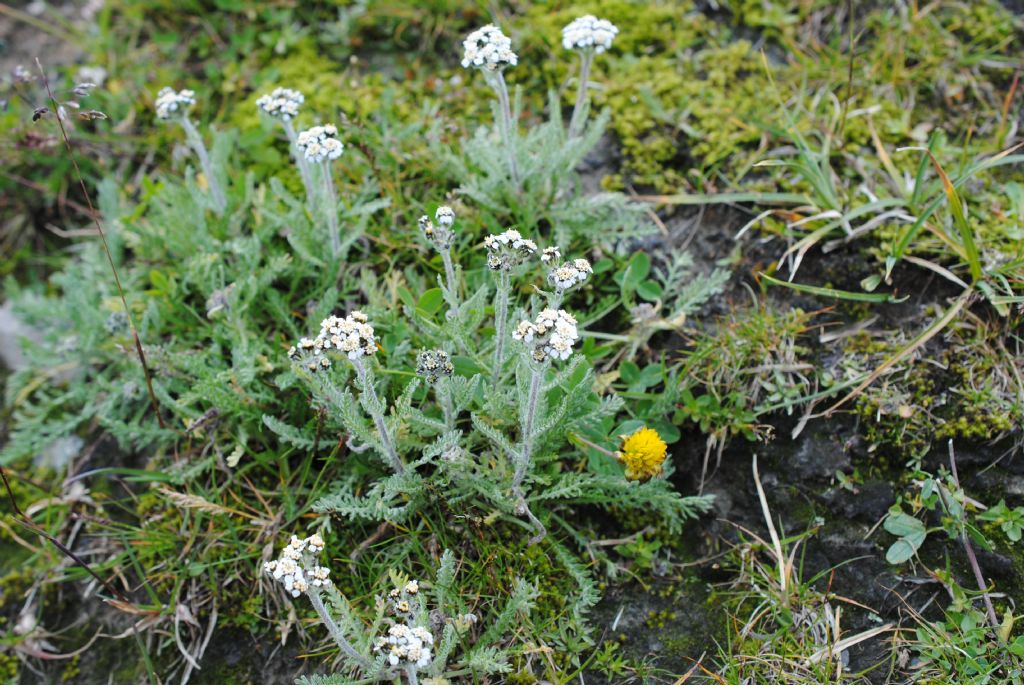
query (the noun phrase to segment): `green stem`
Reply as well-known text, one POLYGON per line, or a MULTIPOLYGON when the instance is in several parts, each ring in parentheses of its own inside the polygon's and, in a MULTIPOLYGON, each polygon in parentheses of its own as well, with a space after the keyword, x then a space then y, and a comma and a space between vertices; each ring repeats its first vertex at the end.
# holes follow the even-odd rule
POLYGON ((202 138, 197 129, 187 116, 182 116, 181 122, 190 145, 197 156, 209 189, 215 212, 218 216, 222 216, 226 209, 227 201, 223 190, 214 172, 213 166, 202 138))
POLYGON ((435 389, 443 412, 445 425, 449 431, 455 427, 456 415, 451 389, 451 382, 449 378, 440 378, 435 389))
POLYGON ((508 301, 511 288, 509 271, 502 267, 499 272, 499 283, 497 288, 495 306, 495 323, 496 337, 493 364, 494 368, 493 372, 495 379, 500 377, 503 366, 508 312, 508 301))
POLYGON ((307 593, 319 617, 342 652, 365 669, 370 668, 373 664, 359 653, 346 638, 327 610, 320 596, 319 589, 311 588, 307 593))
POLYGON ((501 113, 499 120, 499 125, 508 157, 511 179, 518 189, 520 182, 520 178, 516 156, 516 151, 513 140, 514 128, 508 89, 501 71, 495 71, 490 81, 492 86, 498 95, 501 113))
POLYGON ((571 139, 577 135, 582 127, 583 123, 582 117, 588 94, 588 83, 590 70, 594 54, 592 50, 585 50, 581 55, 581 64, 578 82, 576 98, 568 130, 568 138, 571 139))
POLYGON ((449 305, 449 318, 453 317, 457 314, 459 307, 458 284, 454 264, 451 255, 451 249, 446 247, 440 250, 446 274, 445 295, 449 305))
POLYGON ((545 373, 545 365, 531 363, 531 375, 526 408, 522 420, 521 449, 517 460, 513 483, 513 489, 518 493, 529 466, 532 455, 532 449, 537 409, 540 398, 540 393, 545 373))
POLYGON ((398 455, 386 425, 383 414, 379 409, 385 405, 379 400, 374 388, 372 376, 368 371, 362 359, 356 359, 351 361, 362 386, 361 390, 367 397, 369 401, 364 404, 374 423, 378 433, 383 451, 394 472, 398 474, 404 474, 405 467, 398 455))
POLYGON ((324 186, 324 207, 327 219, 332 256, 336 258, 340 255, 341 249, 340 231, 338 223, 338 216, 337 209, 338 205, 336 189, 334 184, 330 160, 326 160, 321 164, 324 186))
POLYGON ((297 166, 306 192, 307 204, 310 208, 315 207, 315 201, 316 193, 311 171, 309 164, 304 155, 296 146, 297 134, 290 120, 282 123, 289 141, 290 149, 297 166))

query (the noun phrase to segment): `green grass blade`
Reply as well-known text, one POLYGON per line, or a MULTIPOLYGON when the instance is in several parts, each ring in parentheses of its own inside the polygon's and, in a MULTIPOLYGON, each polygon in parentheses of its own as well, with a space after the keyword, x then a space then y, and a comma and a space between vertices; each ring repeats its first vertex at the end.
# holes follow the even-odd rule
POLYGON ((787 204, 810 205, 814 204, 809 196, 797 193, 771 192, 732 192, 730 193, 702 194, 685 194, 654 196, 642 196, 638 199, 658 204, 671 205, 692 205, 742 203, 773 204, 778 203, 787 204))
POLYGON ((974 239, 974 234, 967 219, 966 213, 961 199, 953 184, 937 159, 931 151, 926 149, 928 155, 942 182, 944 191, 963 244, 973 282, 977 283, 982 277, 982 268, 980 255, 974 239))
POLYGON ((855 292, 788 282, 780 280, 762 273, 760 278, 771 285, 783 286, 797 291, 825 297, 863 302, 884 303, 903 302, 906 298, 898 298, 890 294, 879 293, 881 294, 855 292))

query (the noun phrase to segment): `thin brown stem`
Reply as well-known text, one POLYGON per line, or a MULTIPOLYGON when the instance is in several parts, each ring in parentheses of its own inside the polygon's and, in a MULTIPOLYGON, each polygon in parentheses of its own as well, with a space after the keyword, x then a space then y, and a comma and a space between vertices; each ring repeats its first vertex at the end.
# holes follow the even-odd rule
MULTIPOLYGON (((166 425, 160 413, 159 408, 146 358, 136 326, 127 302, 123 287, 106 238, 106 234, 99 219, 99 215, 94 207, 75 156, 72 144, 60 116, 56 117, 68 155, 87 204, 89 211, 101 240, 107 259, 112 271, 121 302, 125 311, 134 340, 136 351, 142 367, 148 394, 160 427, 165 430, 166 425)), ((41 63, 37 57, 36 62, 44 83, 49 98, 55 112, 59 112, 59 104, 52 93, 49 82, 41 63)))
MULTIPOLYGON (((961 530, 961 542, 963 546, 976 581, 986 607, 986 612, 992 628, 998 629, 1000 625, 988 592, 988 588, 966 530, 961 530)), ((949 440, 948 447, 952 478, 957 488, 962 491, 958 475, 953 445, 953 441, 949 440)))

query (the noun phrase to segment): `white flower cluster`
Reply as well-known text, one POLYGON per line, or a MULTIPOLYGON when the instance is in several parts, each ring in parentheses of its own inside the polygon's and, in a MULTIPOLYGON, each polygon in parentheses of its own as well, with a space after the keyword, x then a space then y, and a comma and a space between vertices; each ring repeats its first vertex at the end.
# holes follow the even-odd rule
POLYGON ((463 42, 464 56, 461 65, 465 68, 477 68, 493 71, 516 65, 518 60, 517 56, 511 49, 511 40, 495 25, 489 24, 472 32, 463 42))
POLYGON ((552 358, 564 360, 571 356, 573 344, 579 339, 576 319, 564 310, 543 309, 533 323, 527 320, 521 321, 512 334, 513 339, 533 345, 532 358, 538 362, 545 362, 552 358))
POLYGON ((593 272, 593 270, 589 262, 585 259, 580 258, 564 263, 557 267, 550 270, 548 274, 548 280, 560 294, 561 293, 576 285, 580 284, 586 281, 593 272))
POLYGON ((375 639, 374 652, 386 652, 388 663, 393 667, 408 663, 421 670, 431 663, 431 648, 435 642, 429 629, 409 624, 415 621, 414 614, 423 611, 422 601, 419 595, 419 582, 413 579, 408 581, 401 587, 396 587, 390 591, 389 596, 392 609, 402 622, 391 625, 386 635, 375 639))
POLYGON ((169 87, 164 87, 158 93, 155 103, 156 114, 159 119, 166 120, 176 116, 184 115, 187 110, 196 103, 195 92, 187 89, 179 91, 176 91, 169 87))
POLYGON ((409 601, 419 594, 419 580, 413 579, 407 582, 404 587, 391 589, 389 596, 392 601, 392 607, 395 612, 399 614, 409 614, 414 611, 409 601))
POLYGON ((325 352, 332 349, 345 354, 351 361, 374 354, 377 350, 374 329, 368 324, 366 315, 357 310, 343 318, 332 315, 321 322, 321 331, 315 339, 303 338, 289 350, 288 357, 294 361, 303 360, 308 370, 313 371, 329 368, 331 363, 325 352))
POLYGON ((256 106, 271 117, 278 118, 284 121, 289 121, 297 116, 300 107, 304 102, 304 95, 297 90, 279 87, 267 94, 263 95, 256 100, 256 106))
POLYGON ((453 225, 455 218, 454 210, 448 206, 441 206, 436 210, 435 217, 440 225, 447 228, 453 225))
POLYGON ((489 235, 484 240, 484 245, 488 252, 487 263, 488 268, 495 271, 504 270, 509 270, 537 251, 537 246, 532 240, 524 239, 517 230, 510 229, 498 235, 489 235))
POLYGON ((330 585, 330 570, 315 563, 314 556, 323 550, 324 542, 318 533, 304 539, 300 539, 294 535, 277 560, 266 562, 263 567, 264 572, 280 582, 293 597, 309 591, 310 587, 325 587, 330 585))
POLYGON ((427 382, 432 384, 437 382, 442 377, 449 377, 453 375, 454 371, 454 367, 448 354, 442 350, 426 350, 419 353, 417 357, 417 374, 423 377, 427 382))
POLYGON ((542 263, 546 264, 554 262, 560 259, 561 257, 560 249, 556 246, 551 246, 543 249, 540 259, 542 263))
POLYGON ((455 219, 455 214, 451 207, 442 206, 437 209, 435 216, 439 226, 435 226, 427 215, 421 216, 418 220, 419 227, 424 236, 440 250, 449 249, 454 242, 455 233, 451 228, 455 219))
POLYGON ((418 670, 427 667, 431 661, 431 648, 434 642, 432 634, 425 628, 419 626, 411 627, 406 623, 393 625, 389 628, 386 636, 378 637, 374 645, 374 652, 386 651, 388 661, 391 666, 398 666, 404 663, 413 664, 418 670))
POLYGON ((595 53, 601 53, 609 48, 618 32, 618 28, 608 20, 596 18, 592 15, 585 15, 574 20, 562 29, 563 39, 563 45, 565 49, 579 49, 584 50, 593 49, 595 53))
POLYGON ((345 146, 337 138, 338 131, 335 125, 315 126, 299 133, 296 139, 296 146, 304 155, 306 160, 315 163, 339 159, 345 146))

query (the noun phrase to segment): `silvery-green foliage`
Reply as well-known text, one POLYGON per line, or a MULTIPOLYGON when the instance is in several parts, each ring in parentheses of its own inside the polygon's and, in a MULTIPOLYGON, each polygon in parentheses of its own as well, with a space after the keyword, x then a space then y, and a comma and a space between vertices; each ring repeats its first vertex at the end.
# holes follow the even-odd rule
MULTIPOLYGON (((444 550, 429 594, 421 584, 413 614, 417 625, 429 627, 434 636, 434 650, 429 664, 419 670, 418 680, 434 677, 435 682, 445 682, 460 675, 480 678, 510 672, 509 656, 510 636, 515 633, 514 626, 529 616, 540 594, 535 585, 517 577, 507 598, 494 612, 494 617, 486 626, 469 608, 459 590, 455 556, 451 550, 444 550)), ((373 618, 368 624, 360 620, 347 601, 333 585, 327 588, 331 617, 341 630, 346 641, 354 647, 361 661, 345 657, 346 674, 304 676, 296 681, 301 685, 353 685, 397 678, 397 672, 389 667, 384 654, 374 652, 373 645, 377 636, 385 632, 389 624, 389 603, 383 592, 376 597, 373 618)), ((404 575, 393 572, 390 581, 397 588, 409 581, 404 575)))
POLYGON ((332 513, 349 519, 400 522, 406 519, 417 510, 418 498, 423 489, 423 478, 412 470, 402 474, 392 474, 375 481, 363 495, 356 495, 353 486, 355 481, 344 481, 334 484, 337 491, 318 500, 313 506, 313 510, 319 513, 332 513))
MULTIPOLYGON (((532 233, 543 221, 552 227, 552 242, 562 245, 578 244, 599 245, 612 250, 621 245, 622 239, 651 233, 654 229, 641 204, 632 202, 620 193, 584 194, 577 171, 602 138, 609 119, 607 111, 589 123, 581 136, 569 138, 560 114, 560 103, 556 94, 550 93, 548 107, 550 119, 513 136, 514 153, 522 181, 518 186, 509 179, 508 151, 499 141, 495 127, 480 126, 457 153, 445 150, 445 159, 459 183, 459 192, 476 204, 505 219, 505 224, 517 226, 524 234, 532 233)), ((522 98, 518 90, 513 101, 513 121, 518 121, 522 112, 522 98)), ((500 115, 497 104, 493 104, 495 121, 500 115)))
MULTIPOLYGON (((512 491, 521 490, 522 501, 553 533, 545 543, 579 588, 569 599, 573 631, 581 631, 596 596, 593 578, 555 538, 565 535, 581 548, 592 520, 578 514, 580 506, 634 510, 663 519, 671 531, 709 506, 706 498, 682 497, 664 477, 641 484, 628 482, 612 459, 597 473, 569 435, 583 433, 613 449, 613 427, 631 407, 595 380, 594 361, 578 351, 568 359, 537 368, 522 344, 509 339, 500 367, 492 369, 494 278, 482 268, 471 231, 454 244, 460 300, 450 311, 431 274, 412 258, 400 268, 372 258, 363 235, 385 236, 393 228, 373 177, 341 194, 342 260, 331 260, 318 214, 275 179, 260 185, 253 174, 229 167, 227 155, 238 139, 234 134, 219 134, 211 160, 227 192, 226 211, 216 215, 197 175, 152 179, 136 205, 127 205, 116 182, 102 183, 98 197, 110 247, 152 371, 153 390, 167 430, 155 420, 125 314, 99 242, 82 242, 65 268, 51 276, 47 292, 7 290, 24 320, 40 330, 41 340, 26 347, 29 366, 7 380, 5 404, 12 407, 9 438, 0 462, 30 457, 95 424, 126 449, 164 454, 184 445, 190 455, 178 463, 158 462, 172 484, 188 484, 204 473, 236 478, 224 455, 237 447, 249 466, 281 467, 279 504, 297 519, 312 510, 321 515, 318 525, 385 522, 402 525, 413 539, 428 525, 457 539, 464 533, 445 514, 530 533, 512 491), (380 347, 365 363, 365 377, 341 358, 326 372, 309 373, 288 360, 287 348, 325 318, 355 307, 364 308, 378 330, 380 347), (433 386, 414 378, 415 356, 421 349, 441 349, 453 358, 455 374, 433 386), (300 456, 318 484, 293 495, 289 469, 300 456), (532 454, 521 483, 513 483, 524 443, 532 443, 532 454), (392 439, 404 470, 387 461, 381 425, 392 439), (539 377, 539 397, 531 410, 529 388, 539 377), (525 417, 536 413, 530 436, 522 435, 525 417), (310 491, 315 502, 300 501, 310 491)), ((467 143, 466 154, 455 160, 466 200, 519 225, 526 238, 571 247, 615 246, 619 238, 648 230, 642 209, 618 194, 585 195, 576 170, 602 135, 603 117, 569 141, 553 100, 554 119, 514 139, 524 186, 510 190, 504 154, 486 129, 467 143), (553 228, 548 238, 530 232, 544 222, 553 228)), ((450 622, 437 637, 438 662, 482 676, 508 671, 507 641, 513 625, 527 622, 538 593, 536 585, 522 578, 501 592, 486 626, 459 628, 450 622)), ((511 322, 534 318, 545 301, 534 287, 545 283, 545 272, 535 259, 512 271, 511 322)), ((328 593, 339 623, 359 648, 369 653, 365 613, 328 593)), ((464 610, 451 555, 445 555, 438 578, 452 578, 437 603, 451 617, 464 610)), ((669 266, 664 275, 665 292, 685 291, 684 267, 669 266)), ((409 545, 396 544, 388 553, 400 563, 410 556, 409 545)), ((691 306, 711 291, 704 287, 679 306, 691 306)), ((385 672, 379 656, 368 657, 377 665, 363 679, 385 672)))
POLYGON ((674 250, 664 264, 655 268, 655 278, 661 286, 663 292, 675 294, 674 298, 668 300, 666 304, 669 310, 689 315, 693 313, 714 296, 720 293, 729 280, 730 274, 728 270, 720 268, 713 269, 710 273, 694 278, 694 264, 690 253, 680 250, 674 250))
MULTIPOLYGON (((315 208, 310 208, 305 199, 291 194, 277 178, 270 180, 270 192, 277 203, 267 206, 264 210, 268 222, 276 229, 284 232, 290 245, 298 256, 315 265, 324 266, 332 261, 322 220, 315 208)), ((379 186, 370 178, 354 195, 348 195, 338 207, 341 243, 338 260, 344 260, 352 246, 364 235, 371 217, 389 206, 389 200, 379 197, 379 186)), ((318 187, 323 182, 319 180, 323 170, 322 165, 315 165, 312 171, 318 187)))

